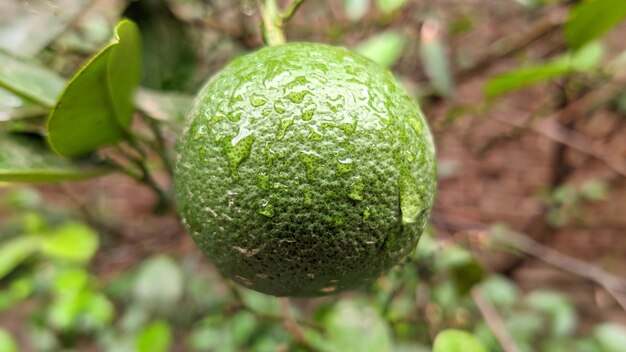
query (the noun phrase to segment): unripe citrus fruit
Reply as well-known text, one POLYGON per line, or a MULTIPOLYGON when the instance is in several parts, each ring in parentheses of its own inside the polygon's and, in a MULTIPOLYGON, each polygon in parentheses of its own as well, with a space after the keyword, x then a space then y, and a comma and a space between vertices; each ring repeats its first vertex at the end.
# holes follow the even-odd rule
POLYGON ((431 135, 419 107, 388 71, 369 60, 346 49, 311 43, 291 43, 262 49, 236 59, 209 81, 199 94, 189 115, 177 148, 177 162, 174 181, 181 217, 195 243, 224 275, 251 289, 278 296, 318 296, 356 287, 372 281, 406 256, 415 246, 429 215, 436 187, 436 161, 431 135))

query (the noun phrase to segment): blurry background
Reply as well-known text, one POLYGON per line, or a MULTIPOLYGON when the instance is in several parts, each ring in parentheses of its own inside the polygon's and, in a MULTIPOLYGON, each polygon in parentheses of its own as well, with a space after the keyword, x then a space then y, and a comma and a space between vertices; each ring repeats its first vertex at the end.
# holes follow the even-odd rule
MULTIPOLYGON (((0 350, 51 351, 61 350, 162 351, 308 351, 429 351, 435 335, 446 327, 471 331, 492 351, 564 351, 626 351, 626 185, 626 23, 609 28, 626 16, 626 4, 616 0, 569 1, 547 0, 307 0, 286 27, 288 40, 321 42, 347 46, 390 68, 421 104, 434 133, 438 151, 440 186, 430 226, 412 257, 370 287, 337 296, 308 300, 292 300, 290 309, 275 299, 226 283, 196 249, 173 215, 154 215, 154 193, 120 174, 94 180, 34 187, 3 183, 0 187, 0 350), (577 6, 593 20, 574 22, 571 8, 577 6), (607 5, 592 10, 582 7, 593 1, 607 5), (498 334, 491 331, 494 321, 506 330, 498 334)), ((144 47, 144 87, 161 93, 177 108, 168 110, 155 100, 152 113, 177 126, 184 110, 199 86, 234 57, 262 46, 256 2, 221 0, 78 0, 44 1, 3 0, 0 4, 0 50, 36 61, 68 78, 111 37, 113 25, 123 16, 133 19, 141 28, 144 47)), ((0 130, 38 131, 30 119, 42 115, 33 104, 0 88, 0 130)), ((162 185, 170 184, 166 171, 156 173, 162 185)), ((165 138, 174 143, 176 127, 165 138)))

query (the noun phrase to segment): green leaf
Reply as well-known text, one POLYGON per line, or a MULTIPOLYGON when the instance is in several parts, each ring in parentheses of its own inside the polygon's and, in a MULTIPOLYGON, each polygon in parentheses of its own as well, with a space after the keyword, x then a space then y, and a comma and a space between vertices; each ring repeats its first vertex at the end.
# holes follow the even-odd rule
POLYGON ((97 250, 99 242, 98 235, 90 228, 83 224, 77 223, 69 223, 55 230, 44 237, 41 246, 42 255, 70 262, 85 262, 91 259, 97 250))
POLYGON ((16 343, 11 335, 5 330, 0 328, 0 351, 7 352, 17 352, 18 350, 16 343))
POLYGON ((571 334, 577 326, 577 318, 575 309, 567 297, 559 293, 547 291, 535 291, 526 298, 526 304, 530 307, 546 314, 550 317, 552 334, 555 336, 563 336, 571 334))
POLYGON ((603 53, 603 47, 598 43, 591 43, 577 52, 564 55, 556 58, 544 63, 531 65, 491 77, 487 82, 485 88, 485 93, 488 98, 492 98, 505 93, 535 84, 543 82, 575 72, 581 72, 590 70, 594 68, 598 65, 603 53))
POLYGON ((141 75, 141 39, 138 27, 131 21, 127 20, 123 20, 118 23, 115 32, 115 39, 118 43, 111 52, 107 70, 108 74, 108 84, 109 90, 118 121, 122 127, 127 128, 130 126, 131 119, 134 109, 134 95, 140 81, 141 75))
POLYGON ((362 18, 366 14, 369 9, 370 5, 370 0, 343 0, 343 3, 346 15, 350 20, 358 20, 362 18))
POLYGON ((407 1, 408 0, 377 0, 377 4, 379 9, 385 14, 390 14, 394 12, 399 10, 406 5, 407 1))
POLYGON ((593 336, 594 338, 601 347, 603 352, 621 352, 624 350, 624 346, 626 346, 626 329, 624 326, 612 323, 606 323, 599 325, 594 329, 593 336))
POLYGON ((354 49, 356 52, 370 59, 384 67, 390 67, 399 59, 404 49, 406 42, 406 38, 401 34, 394 31, 388 31, 376 35, 357 45, 354 49))
POLYGON ((17 95, 46 107, 52 107, 63 89, 64 83, 63 78, 34 62, 28 59, 14 56, 6 51, 0 50, 0 86, 17 95))
POLYGON ((487 350, 477 338, 470 333, 464 331, 452 329, 448 329, 440 332, 435 339, 433 347, 433 352, 487 352, 487 350))
POLYGON ((38 250, 38 243, 37 239, 29 236, 22 236, 24 237, 19 237, 4 243, 0 248, 0 279, 8 274, 32 255, 38 250))
POLYGON ((73 161, 57 156, 47 149, 41 140, 32 136, 0 132, 0 181, 9 182, 25 182, 29 183, 48 182, 58 182, 76 180, 100 176, 111 171, 111 169, 100 167, 86 160, 80 161, 73 161))
POLYGON ((324 325, 327 329, 329 341, 335 348, 336 351, 348 351, 377 352, 392 351, 392 341, 390 329, 378 312, 370 306, 363 303, 352 301, 340 301, 328 315, 324 325))
POLYGON ((505 277, 498 275, 491 275, 481 283, 481 290, 490 302, 499 307, 513 307, 519 298, 519 291, 513 282, 505 277))
POLYGON ((132 107, 133 95, 137 87, 140 71, 139 47, 140 43, 138 30, 134 24, 126 19, 117 24, 115 39, 91 59, 70 81, 50 114, 47 127, 49 144, 56 153, 66 156, 75 156, 85 154, 105 145, 114 143, 128 135, 128 130, 133 111, 132 107))
POLYGON ((164 256, 155 256, 143 262, 139 270, 133 289, 133 295, 135 300, 144 307, 151 310, 164 311, 175 309, 176 303, 181 299, 183 292, 183 279, 181 271, 177 264, 171 258, 164 256))
POLYGON ((570 10, 569 16, 564 28, 566 40, 571 48, 578 49, 607 32, 613 28, 626 18, 626 7, 623 0, 588 0, 586 1, 581 1, 570 10))
POLYGON ((436 92, 446 97, 450 97, 453 93, 454 89, 454 84, 450 67, 448 55, 440 34, 440 24, 432 20, 429 20, 424 23, 422 30, 422 35, 420 43, 420 55, 425 72, 436 92))
POLYGON ((443 250, 437 260, 436 264, 438 268, 445 269, 448 273, 455 290, 458 295, 464 295, 476 284, 481 281, 484 276, 484 270, 478 262, 467 249, 457 246, 452 246, 443 250))
POLYGON ((163 320, 159 320, 152 323, 142 330, 137 337, 136 346, 138 352, 162 352, 169 351, 173 336, 169 324, 163 320))

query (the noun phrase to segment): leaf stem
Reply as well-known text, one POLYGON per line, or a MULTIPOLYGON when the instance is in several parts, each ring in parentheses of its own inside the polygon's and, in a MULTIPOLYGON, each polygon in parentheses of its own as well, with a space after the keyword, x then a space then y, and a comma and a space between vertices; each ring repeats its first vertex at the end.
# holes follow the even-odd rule
POLYGON ((292 0, 284 11, 281 11, 276 0, 263 0, 262 2, 259 0, 259 7, 261 12, 263 37, 266 44, 270 46, 282 44, 286 42, 286 38, 283 30, 285 22, 290 20, 304 0, 292 0))
POLYGON ((282 20, 285 21, 289 21, 293 15, 294 15, 298 8, 304 1, 305 0, 292 0, 285 10, 283 12, 281 16, 282 20))

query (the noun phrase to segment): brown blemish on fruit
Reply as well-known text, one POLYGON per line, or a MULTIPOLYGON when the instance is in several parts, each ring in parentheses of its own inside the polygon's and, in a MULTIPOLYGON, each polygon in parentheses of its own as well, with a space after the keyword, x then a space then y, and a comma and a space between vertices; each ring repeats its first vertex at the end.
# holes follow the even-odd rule
POLYGON ((331 293, 335 291, 336 291, 337 287, 335 286, 331 286, 327 287, 320 289, 320 292, 327 293, 331 293))

